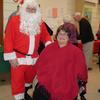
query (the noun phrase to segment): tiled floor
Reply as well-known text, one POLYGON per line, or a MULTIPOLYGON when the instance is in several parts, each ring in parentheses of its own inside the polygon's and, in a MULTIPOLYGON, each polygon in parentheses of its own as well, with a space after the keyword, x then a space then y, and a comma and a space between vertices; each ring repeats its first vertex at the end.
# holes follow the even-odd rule
MULTIPOLYGON (((92 67, 93 65, 93 70, 91 71, 89 71, 88 75, 89 73, 87 88, 87 95, 86 93, 87 100, 100 100, 100 93, 97 92, 98 88, 100 88, 100 73, 97 63, 96 65, 97 60, 97 56, 94 56, 93 58, 93 62, 92 67)), ((11 86, 9 81, 10 79, 8 78, 10 77, 6 75, 4 78, 8 79, 4 82, 1 82, 0 80, 0 100, 14 100, 11 94, 11 86)), ((1 77, 0 75, 0 79, 1 81, 1 77)), ((30 93, 31 95, 31 91, 29 91, 30 93)))

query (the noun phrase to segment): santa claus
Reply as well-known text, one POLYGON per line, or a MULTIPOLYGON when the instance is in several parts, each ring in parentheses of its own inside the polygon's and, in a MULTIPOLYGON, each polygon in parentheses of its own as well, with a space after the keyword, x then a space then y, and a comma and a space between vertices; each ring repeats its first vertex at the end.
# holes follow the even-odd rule
POLYGON ((4 41, 4 59, 9 61, 11 65, 11 71, 12 95, 14 96, 15 100, 26 100, 25 95, 25 87, 29 87, 31 85, 32 81, 34 78, 36 74, 36 70, 34 66, 39 56, 37 50, 38 50, 39 42, 42 41, 45 45, 46 46, 52 42, 51 38, 47 31, 46 27, 44 23, 41 19, 41 14, 38 2, 36 1, 38 0, 23 0, 25 1, 19 0, 15 0, 16 2, 21 3, 20 9, 19 11, 19 15, 13 16, 11 18, 8 23, 5 33, 6 33, 4 41))

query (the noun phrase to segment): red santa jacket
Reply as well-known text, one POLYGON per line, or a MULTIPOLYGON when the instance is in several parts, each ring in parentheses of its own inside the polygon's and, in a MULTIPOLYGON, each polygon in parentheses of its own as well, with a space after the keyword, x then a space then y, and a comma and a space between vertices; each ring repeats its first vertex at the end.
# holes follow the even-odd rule
POLYGON ((87 69, 86 65, 85 58, 82 51, 78 48, 70 43, 69 43, 64 47, 60 48, 57 42, 55 42, 46 47, 40 55, 40 56, 36 64, 38 81, 39 81, 40 85, 44 85, 48 91, 51 95, 52 100, 74 100, 74 99, 78 94, 79 92, 78 79, 83 80, 85 82, 87 82, 87 69))
POLYGON ((4 46, 4 59, 7 60, 11 60, 17 58, 20 65, 21 64, 30 65, 34 64, 34 61, 36 61, 36 60, 38 56, 37 50, 39 45, 40 40, 41 41, 46 45, 49 45, 47 44, 51 43, 51 38, 47 31, 47 30, 43 21, 42 22, 40 26, 40 33, 34 36, 35 35, 26 35, 20 32, 19 28, 20 26, 20 17, 18 16, 13 16, 9 22, 6 29, 5 33, 4 46), (25 55, 23 54, 29 54, 31 55, 30 57, 25 55), (20 51, 19 52, 15 52, 18 51, 20 51), (22 53, 24 53, 22 54, 21 54, 22 53), (34 60, 33 59, 34 57, 34 60))

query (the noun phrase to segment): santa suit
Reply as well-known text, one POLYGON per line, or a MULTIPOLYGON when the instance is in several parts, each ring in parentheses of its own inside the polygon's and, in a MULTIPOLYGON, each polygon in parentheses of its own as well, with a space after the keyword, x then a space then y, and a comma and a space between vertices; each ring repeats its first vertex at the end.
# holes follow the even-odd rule
POLYGON ((9 22, 7 27, 6 29, 6 33, 4 41, 4 59, 6 60, 10 60, 17 59, 18 61, 19 66, 18 66, 15 68, 11 67, 11 73, 12 89, 12 93, 16 98, 20 98, 21 96, 23 99, 23 95, 25 87, 24 88, 26 82, 27 83, 31 83, 33 79, 36 74, 35 69, 33 65, 35 64, 37 59, 38 59, 38 55, 37 51, 39 44, 40 40, 41 41, 45 44, 45 46, 49 44, 50 42, 51 44, 51 38, 48 33, 45 26, 44 22, 41 23, 40 28, 40 33, 34 36, 35 35, 26 35, 23 33, 21 33, 19 29, 20 25, 20 17, 18 16, 13 16, 9 22))
POLYGON ((83 80, 85 82, 87 82, 87 71, 85 59, 83 53, 80 49, 75 46, 74 46, 70 43, 69 43, 64 47, 60 48, 57 41, 55 41, 55 42, 46 47, 40 55, 40 56, 36 64, 35 63, 37 70, 37 75, 39 84, 44 86, 51 95, 51 99, 49 100, 74 100, 76 96, 77 96, 79 92, 78 79, 83 80))

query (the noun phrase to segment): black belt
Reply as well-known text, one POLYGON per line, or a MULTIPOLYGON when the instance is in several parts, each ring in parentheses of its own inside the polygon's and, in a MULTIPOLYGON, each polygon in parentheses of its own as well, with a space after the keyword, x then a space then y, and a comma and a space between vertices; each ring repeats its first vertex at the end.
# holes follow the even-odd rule
POLYGON ((32 55, 30 54, 26 54, 22 52, 15 49, 13 49, 14 51, 23 55, 30 56, 32 55))

